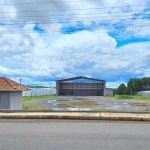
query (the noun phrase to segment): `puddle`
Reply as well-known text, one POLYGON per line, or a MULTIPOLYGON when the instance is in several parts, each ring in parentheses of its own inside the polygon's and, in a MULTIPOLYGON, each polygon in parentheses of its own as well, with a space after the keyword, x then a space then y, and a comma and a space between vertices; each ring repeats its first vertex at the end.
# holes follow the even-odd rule
POLYGON ((95 111, 93 110, 100 111, 111 111, 109 110, 116 111, 124 111, 128 112, 135 111, 145 111, 149 112, 150 110, 150 104, 148 104, 144 102, 142 103, 129 101, 119 101, 100 98, 91 99, 91 100, 85 97, 86 98, 79 98, 81 97, 75 98, 66 98, 64 97, 60 99, 49 99, 49 101, 46 101, 49 103, 48 108, 49 106, 52 110, 59 111, 67 111, 65 110, 72 111, 95 111))
POLYGON ((53 103, 54 106, 58 105, 60 103, 53 103))
POLYGON ((117 102, 113 102, 114 105, 115 103, 115 105, 119 103, 117 102))
POLYGON ((46 102, 50 103, 51 103, 51 104, 56 102, 56 100, 50 100, 46 102))
POLYGON ((52 108, 52 110, 61 111, 64 109, 58 108, 52 108))
POLYGON ((128 105, 128 103, 123 103, 124 105, 128 105))
POLYGON ((118 106, 111 106, 109 107, 104 108, 106 109, 120 109, 122 107, 118 106))
POLYGON ((90 108, 67 108, 67 110, 72 111, 90 111, 92 109, 90 108))

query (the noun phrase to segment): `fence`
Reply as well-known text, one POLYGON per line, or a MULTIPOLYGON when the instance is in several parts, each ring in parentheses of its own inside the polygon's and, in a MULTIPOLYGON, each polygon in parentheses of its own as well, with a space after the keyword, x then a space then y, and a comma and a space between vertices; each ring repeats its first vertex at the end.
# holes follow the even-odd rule
POLYGON ((22 96, 37 96, 48 95, 52 95, 56 94, 56 90, 51 90, 45 89, 47 90, 42 90, 36 89, 38 90, 33 89, 35 90, 25 91, 22 92, 22 96))

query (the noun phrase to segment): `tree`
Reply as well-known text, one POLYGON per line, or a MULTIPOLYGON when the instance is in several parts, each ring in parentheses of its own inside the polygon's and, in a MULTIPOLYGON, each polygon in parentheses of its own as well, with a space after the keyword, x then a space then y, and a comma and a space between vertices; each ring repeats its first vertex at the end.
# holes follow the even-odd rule
POLYGON ((120 95, 125 95, 126 93, 127 88, 125 84, 123 82, 122 85, 121 83, 117 89, 117 94, 120 95))
POLYGON ((133 95, 135 91, 135 83, 134 79, 130 78, 129 83, 128 81, 127 86, 129 93, 129 95, 133 95))
POLYGON ((148 77, 144 77, 143 79, 142 77, 143 83, 143 89, 144 91, 149 90, 149 78, 148 77))

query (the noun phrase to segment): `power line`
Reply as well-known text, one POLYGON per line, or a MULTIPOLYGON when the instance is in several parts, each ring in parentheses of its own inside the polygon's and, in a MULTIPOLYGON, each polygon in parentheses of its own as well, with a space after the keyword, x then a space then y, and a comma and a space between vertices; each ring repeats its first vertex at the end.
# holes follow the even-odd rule
MULTIPOLYGON (((114 17, 121 17, 119 18, 113 18, 113 19, 109 17, 94 16, 89 17, 91 18, 87 17, 89 18, 81 17, 75 17, 72 19, 70 19, 70 21, 78 19, 77 20, 77 21, 83 19, 84 22, 84 19, 91 19, 92 22, 92 19, 97 19, 101 21, 101 19, 104 19, 102 18, 107 19, 109 20, 107 21, 112 20, 116 19, 114 20, 119 19, 117 20, 122 19, 127 19, 124 17, 130 17, 130 16, 135 18, 140 16, 128 15, 121 15, 123 16, 119 15, 114 17), (93 18, 95 17, 102 17, 100 18, 93 18)), ((143 16, 147 16, 148 15, 148 19, 150 15, 150 14, 143 14, 141 15, 143 16)), ((26 21, 24 20, 23 22, 19 21, 20 22, 16 21, 14 22, 18 23, 23 23, 26 21)), ((66 19, 66 15, 65 17, 64 15, 65 18, 58 18, 61 19, 66 19)), ((8 20, 1 20, 1 22, 6 21, 8 20)), ((43 20, 46 21, 53 21, 51 20, 43 20)), ((60 22, 62 21, 58 21, 56 22, 60 22)), ((128 18, 131 19, 133 18, 128 18)))
MULTIPOLYGON (((125 17, 121 18, 115 18, 111 19, 110 17, 110 19, 105 17, 104 19, 100 18, 102 19, 99 19, 95 18, 97 19, 89 18, 79 18, 73 19, 66 21, 68 20, 64 21, 57 21, 47 20, 39 22, 27 22, 29 23, 21 22, 16 22, 16 24, 12 23, 4 23, 4 25, 17 25, 21 24, 19 25, 23 24, 27 24, 25 25, 30 24, 45 24, 54 23, 52 24, 59 23, 69 23, 76 22, 80 22, 81 19, 83 23, 84 22, 95 22, 93 21, 98 22, 108 21, 119 20, 126 20, 133 19, 133 17, 131 14, 130 16, 132 16, 132 17, 128 18, 123 18, 125 17)), ((138 20, 142 18, 140 18, 135 19, 138 20)), ((148 17, 146 18, 149 19, 150 17, 150 16, 148 17)))
MULTIPOLYGON (((94 13, 80 14, 74 14, 60 15, 51 15, 54 17, 62 17, 60 16, 64 17, 73 16, 75 15, 76 16, 89 15, 87 16, 92 15, 106 14, 109 14, 109 12, 105 12, 103 13, 94 13)), ((27 18, 25 17, 29 18, 36 17, 34 18, 39 17, 49 17, 44 15, 40 15, 38 16, 17 16, 17 19, 18 18, 22 18, 24 17, 27 18)), ((132 13, 136 12, 134 13, 139 13, 144 10, 136 10, 132 11, 128 11, 129 14, 130 12, 132 13)), ((1 18, 9 19, 14 18, 16 18, 16 17, 0 17, 1 18)), ((114 12, 110 13, 112 16, 114 14, 121 13, 120 10, 119 12, 114 12)), ((134 14, 132 15, 136 15, 138 14, 134 14)), ((143 14, 141 15, 145 15, 147 14, 143 14)))
MULTIPOLYGON (((35 2, 31 3, 33 2, 27 3, 9 3, 11 4, 5 3, 1 3, 0 5, 32 5, 41 4, 54 3, 64 3, 64 2, 57 1, 54 1, 50 2, 35 2)), ((65 1, 66 4, 67 2, 71 3, 74 2, 72 3, 77 2, 90 2, 99 1, 103 1, 101 0, 77 0, 73 1, 65 1)))
MULTIPOLYGON (((76 10, 92 10, 96 9, 97 10, 101 9, 104 10, 102 9, 115 8, 120 8, 129 7, 127 6, 121 6, 119 7, 105 7, 101 8, 103 7, 97 8, 83 8, 71 9, 67 9, 53 10, 46 10, 32 11, 18 11, 16 12, 18 13, 23 12, 29 12, 27 13, 36 12, 44 12, 57 11, 57 12, 62 11, 76 10)), ((137 7, 148 6, 146 5, 138 5, 134 6, 131 7, 137 7)), ((0 13, 17 13, 13 12, 0 12, 0 13)))
MULTIPOLYGON (((5 33, 7 34, 11 34, 15 33, 13 34, 18 33, 37 33, 38 31, 23 30, 12 30, 8 31, 0 31, 0 34, 4 33, 5 35, 5 33)), ((124 28, 128 29, 129 28, 140 28, 138 27, 142 28, 149 27, 150 29, 150 24, 146 24, 144 25, 134 25, 124 26, 120 26, 120 28, 124 29, 124 28)), ((51 29, 45 29, 45 31, 49 31, 54 32, 60 32, 60 30, 58 28, 55 28, 51 29)), ((116 31, 115 27, 100 27, 103 29, 115 29, 116 31)), ((65 30, 61 29, 61 31, 68 31, 69 30, 65 30)), ((44 33, 44 31, 43 32, 38 32, 41 33, 44 33)), ((89 30, 87 29, 85 30, 87 31, 89 30)), ((84 30, 86 29, 82 29, 84 30)))

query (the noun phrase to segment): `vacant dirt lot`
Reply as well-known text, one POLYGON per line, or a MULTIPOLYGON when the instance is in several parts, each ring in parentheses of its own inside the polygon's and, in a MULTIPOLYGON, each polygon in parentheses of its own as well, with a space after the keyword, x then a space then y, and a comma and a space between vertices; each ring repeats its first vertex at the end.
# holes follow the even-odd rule
POLYGON ((46 109, 57 111, 113 111, 134 112, 150 112, 150 101, 131 100, 118 100, 111 98, 95 96, 90 96, 84 97, 78 96, 80 97, 66 96, 60 96, 54 98, 39 100, 34 100, 30 101, 31 106, 32 105, 35 105, 43 107, 46 109))

